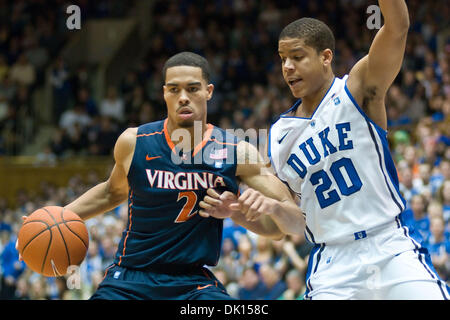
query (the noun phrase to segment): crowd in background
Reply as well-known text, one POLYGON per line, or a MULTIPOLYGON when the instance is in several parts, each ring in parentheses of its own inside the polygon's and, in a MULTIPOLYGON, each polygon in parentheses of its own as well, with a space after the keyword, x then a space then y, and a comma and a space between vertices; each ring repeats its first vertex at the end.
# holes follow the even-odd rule
MULTIPOLYGON (((71 155, 110 155, 115 141, 124 128, 165 118, 165 106, 162 95, 162 67, 167 58, 180 51, 194 51, 206 57, 212 66, 211 82, 215 85, 214 95, 208 106, 208 121, 223 128, 267 129, 280 113, 288 109, 295 102, 281 75, 280 60, 277 53, 278 34, 285 25, 302 16, 316 17, 329 25, 336 36, 336 49, 333 68, 338 77, 347 74, 356 61, 366 54, 376 31, 366 29, 368 1, 359 0, 321 1, 277 1, 273 0, 185 1, 156 1, 153 9, 154 27, 150 38, 150 48, 144 59, 131 62, 129 70, 117 85, 108 88, 103 99, 96 101, 89 83, 89 72, 85 65, 70 71, 62 59, 55 59, 52 75, 53 98, 57 103, 55 115, 59 129, 49 142, 47 151, 58 159, 71 155)), ((422 236, 437 271, 444 280, 449 281, 450 265, 450 232, 448 223, 450 214, 450 40, 445 38, 442 46, 438 46, 439 36, 448 25, 449 9, 444 0, 430 1, 409 0, 408 5, 411 23, 403 66, 386 98, 390 147, 398 170, 401 191, 407 202, 407 214, 422 236)), ((127 219, 127 209, 125 204, 111 212, 87 221, 90 235, 89 253, 81 266, 81 289, 69 290, 66 278, 46 279, 32 272, 18 260, 14 249, 15 237, 21 224, 21 217, 46 204, 64 205, 104 178, 92 174, 85 182, 78 176, 72 178, 67 187, 59 188, 43 182, 37 197, 32 197, 24 190, 17 195, 18 208, 10 208, 0 197, 0 252, 2 297, 22 299, 87 299, 102 279, 105 268, 111 263, 127 219)), ((226 219, 224 225, 222 256, 213 271, 232 296, 241 299, 301 299, 305 289, 305 272, 311 245, 302 237, 288 237, 279 241, 272 241, 256 235, 226 219)), ((0 56, 0 128, 5 128, 1 116, 3 83, 11 80, 11 72, 2 73, 2 60, 0 56)), ((7 56, 4 60, 8 69, 16 62, 7 56)), ((11 34, 13 29, 10 22, 6 28, 11 34)), ((0 26, 0 42, 5 31, 0 26)), ((50 48, 44 41, 43 48, 50 48)), ((12 52, 11 44, 6 52, 12 52)))
MULTIPOLYGON (((33 142, 39 125, 36 120, 40 111, 36 109, 33 93, 46 82, 47 68, 51 68, 51 82, 54 94, 56 121, 59 117, 58 111, 68 107, 72 89, 71 85, 76 84, 75 73, 65 67, 59 54, 64 45, 73 34, 67 30, 66 20, 69 16, 66 12, 67 0, 0 0, 0 155, 20 155, 26 145, 33 142)), ((70 2, 79 6, 82 20, 93 18, 99 19, 107 17, 111 18, 124 16, 128 7, 133 5, 134 1, 116 0, 103 0, 97 1, 75 0, 70 2)))

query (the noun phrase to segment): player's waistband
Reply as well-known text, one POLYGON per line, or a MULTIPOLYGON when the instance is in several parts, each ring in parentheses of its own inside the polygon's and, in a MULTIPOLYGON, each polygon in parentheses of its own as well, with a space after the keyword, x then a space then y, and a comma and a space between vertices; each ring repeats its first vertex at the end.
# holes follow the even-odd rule
POLYGON ((143 267, 139 268, 135 268, 127 266, 124 266, 128 269, 132 269, 143 272, 161 273, 166 274, 185 274, 193 272, 200 271, 203 266, 199 264, 156 264, 154 265, 150 265, 143 267))
POLYGON ((399 215, 392 220, 377 226, 365 230, 361 230, 348 235, 339 237, 338 239, 334 239, 326 242, 322 244, 329 245, 342 244, 356 241, 361 240, 365 238, 372 237, 383 232, 391 230, 395 230, 401 228, 401 224, 399 215))

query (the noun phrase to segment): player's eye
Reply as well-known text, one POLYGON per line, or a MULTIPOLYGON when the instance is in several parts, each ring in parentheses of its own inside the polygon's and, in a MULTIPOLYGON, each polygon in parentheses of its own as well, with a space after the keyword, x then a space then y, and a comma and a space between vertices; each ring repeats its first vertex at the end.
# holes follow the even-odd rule
POLYGON ((169 87, 169 92, 172 93, 177 93, 178 92, 178 88, 176 87, 171 87, 170 89, 169 87))
POLYGON ((188 92, 192 92, 193 93, 198 91, 200 89, 197 87, 189 87, 188 90, 188 92))

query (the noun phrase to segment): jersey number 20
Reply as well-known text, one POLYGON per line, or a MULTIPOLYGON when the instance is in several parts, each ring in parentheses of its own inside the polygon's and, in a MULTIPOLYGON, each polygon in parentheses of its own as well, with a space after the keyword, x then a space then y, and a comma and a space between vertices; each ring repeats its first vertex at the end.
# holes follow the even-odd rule
MULTIPOLYGON (((330 168, 330 172, 337 185, 341 195, 348 196, 360 190, 362 186, 361 180, 350 158, 341 158, 333 163, 330 168), (342 169, 345 170, 346 174, 350 180, 349 184, 344 177, 342 169)), ((318 185, 315 191, 319 204, 322 209, 327 207, 341 200, 340 196, 336 189, 329 190, 332 185, 332 181, 328 173, 322 169, 311 175, 310 180, 313 186, 318 185)))

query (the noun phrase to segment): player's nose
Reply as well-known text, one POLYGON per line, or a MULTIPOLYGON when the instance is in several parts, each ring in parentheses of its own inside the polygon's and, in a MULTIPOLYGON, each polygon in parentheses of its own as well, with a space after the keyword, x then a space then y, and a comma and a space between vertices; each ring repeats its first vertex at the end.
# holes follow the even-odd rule
POLYGON ((285 72, 290 72, 296 69, 295 68, 295 67, 292 60, 291 59, 287 58, 284 63, 283 66, 283 70, 284 68, 285 72))
POLYGON ((181 90, 179 97, 179 101, 178 99, 179 105, 185 105, 189 104, 189 98, 185 90, 181 90))

